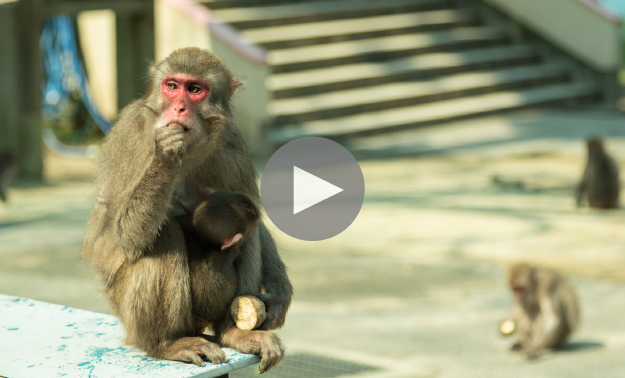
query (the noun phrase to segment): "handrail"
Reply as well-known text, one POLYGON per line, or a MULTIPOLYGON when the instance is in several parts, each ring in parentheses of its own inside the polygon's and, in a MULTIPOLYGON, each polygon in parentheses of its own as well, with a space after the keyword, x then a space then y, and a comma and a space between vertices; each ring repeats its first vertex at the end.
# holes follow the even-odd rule
POLYGON ((607 8, 601 4, 598 0, 571 0, 577 2, 588 8, 595 13, 607 20, 613 23, 620 25, 622 21, 620 17, 612 12, 607 8))
POLYGON ((156 0, 176 10, 198 25, 208 27, 211 33, 222 42, 251 62, 260 65, 267 65, 267 51, 260 46, 246 42, 236 30, 229 25, 218 20, 207 7, 188 0, 156 0))

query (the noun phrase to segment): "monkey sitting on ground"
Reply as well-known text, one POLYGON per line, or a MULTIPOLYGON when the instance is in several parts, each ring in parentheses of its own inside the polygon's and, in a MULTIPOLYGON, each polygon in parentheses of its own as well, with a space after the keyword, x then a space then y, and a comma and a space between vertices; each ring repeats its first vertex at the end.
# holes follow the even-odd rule
POLYGON ((577 205, 579 208, 585 198, 589 206, 594 208, 609 209, 618 207, 620 187, 618 167, 616 163, 607 153, 604 148, 603 142, 599 139, 591 139, 587 141, 588 158, 582 179, 577 189, 577 205))
POLYGON ((81 256, 91 261, 104 286, 103 292, 127 332, 126 342, 138 346, 153 357, 204 364, 200 356, 206 356, 213 364, 227 361, 219 345, 261 356, 260 372, 274 369, 284 359, 284 350, 279 339, 268 330, 282 327, 292 298, 292 287, 272 237, 261 220, 225 244, 234 243, 236 250, 225 250, 221 256, 233 259, 232 264, 221 265, 225 272, 212 272, 230 277, 236 272, 236 285, 226 287, 224 292, 206 288, 214 283, 210 278, 194 273, 206 268, 203 260, 195 258, 200 238, 192 237, 176 217, 197 213, 198 222, 193 231, 220 242, 220 224, 227 230, 229 223, 211 222, 204 230, 202 224, 205 202, 205 187, 245 195, 257 208, 261 208, 255 169, 245 143, 233 118, 230 101, 240 83, 215 54, 196 48, 179 49, 150 69, 147 94, 122 110, 98 157, 98 196, 88 222, 81 256), (222 302, 230 304, 233 297, 253 295, 265 302, 267 318, 257 330, 239 330, 229 315, 217 321, 222 302), (217 343, 207 339, 198 332, 207 320, 211 317, 217 343), (199 303, 217 303, 198 318, 194 302, 199 303))
POLYGON ((516 264, 510 267, 508 274, 508 282, 517 303, 512 312, 509 320, 513 321, 520 337, 520 343, 515 344, 511 349, 525 352, 529 358, 535 358, 543 349, 558 348, 565 344, 570 334, 576 330, 579 322, 579 309, 577 297, 573 289, 560 274, 549 270, 530 266, 526 264, 516 264))
POLYGON ((15 160, 14 156, 10 152, 4 151, 0 151, 0 198, 3 202, 7 201, 6 189, 5 188, 6 183, 13 172, 15 167, 15 160))

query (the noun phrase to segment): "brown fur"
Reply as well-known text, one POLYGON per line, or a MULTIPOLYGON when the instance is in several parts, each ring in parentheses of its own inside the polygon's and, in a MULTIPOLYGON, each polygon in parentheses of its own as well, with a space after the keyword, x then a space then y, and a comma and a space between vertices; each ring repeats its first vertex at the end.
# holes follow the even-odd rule
POLYGON ((561 347, 565 344, 570 334, 577 329, 579 321, 579 307, 577 297, 573 289, 562 276, 555 272, 546 269, 538 268, 525 264, 516 264, 510 267, 508 274, 508 282, 517 302, 516 308, 512 312, 511 319, 515 321, 516 328, 520 336, 520 343, 513 348, 522 350, 530 357, 536 357, 539 352, 545 349, 561 347))
POLYGON ((618 168, 616 163, 607 153, 604 148, 603 142, 599 139, 591 139, 587 141, 588 155, 587 163, 580 183, 577 190, 577 203, 578 207, 582 205, 583 201, 587 200, 589 207, 604 209, 610 209, 618 207, 619 203, 620 185, 618 168))
MULTIPOLYGON (((150 87, 145 96, 124 108, 102 148, 99 160, 99 196, 88 222, 82 255, 91 261, 104 285, 104 292, 127 331, 129 343, 136 344, 153 356, 203 364, 197 355, 206 355, 212 362, 221 362, 226 356, 211 343, 198 335, 193 316, 192 292, 197 291, 199 285, 210 288, 214 283, 209 276, 202 280, 192 279, 190 272, 198 268, 189 256, 184 234, 175 217, 186 213, 185 208, 198 205, 206 187, 243 194, 260 208, 260 200, 255 170, 243 139, 232 119, 229 98, 240 83, 227 69, 217 55, 195 48, 177 50, 150 70, 150 87), (161 79, 170 75, 185 75, 205 81, 210 87, 210 94, 193 109, 187 125, 191 135, 179 127, 155 126, 162 122, 169 105, 160 88, 161 79)), ((260 328, 267 330, 282 327, 291 300, 292 288, 272 237, 261 221, 238 246, 233 268, 237 275, 236 295, 254 295, 266 301, 268 318, 260 328)), ((276 336, 267 332, 239 333, 227 316, 214 327, 220 344, 245 352, 257 353, 262 356, 261 369, 269 370, 283 359, 283 350, 276 336)), ((223 302, 232 295, 231 289, 220 298, 223 302)), ((211 294, 220 295, 215 289, 211 294)))

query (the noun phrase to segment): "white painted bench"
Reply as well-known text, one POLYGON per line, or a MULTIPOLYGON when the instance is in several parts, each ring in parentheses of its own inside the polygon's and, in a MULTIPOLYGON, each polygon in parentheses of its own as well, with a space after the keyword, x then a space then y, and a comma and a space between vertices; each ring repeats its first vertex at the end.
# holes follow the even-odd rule
POLYGON ((207 362, 205 367, 180 362, 155 359, 148 356, 137 348, 123 345, 122 340, 124 333, 122 327, 116 318, 110 315, 101 314, 43 302, 0 294, 0 376, 11 378, 52 377, 129 378, 135 377, 198 378, 216 377, 259 362, 259 358, 253 355, 243 354, 228 348, 223 348, 228 358, 228 363, 216 365, 207 362))

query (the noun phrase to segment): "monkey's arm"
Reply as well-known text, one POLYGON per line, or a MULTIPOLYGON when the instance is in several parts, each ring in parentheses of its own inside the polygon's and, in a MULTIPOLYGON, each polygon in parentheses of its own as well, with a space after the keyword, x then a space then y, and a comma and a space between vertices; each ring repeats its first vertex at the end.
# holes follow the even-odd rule
POLYGON ((155 239, 167 216, 173 193, 180 155, 187 149, 183 131, 178 128, 158 128, 154 134, 149 121, 140 116, 126 116, 122 115, 103 151, 103 158, 110 163, 102 184, 109 193, 103 193, 111 206, 113 229, 120 245, 131 259, 137 259, 155 239))
POLYGON ((536 328, 533 331, 532 341, 526 349, 529 358, 536 357, 538 351, 556 346, 561 338, 564 324, 564 320, 560 315, 558 310, 559 305, 549 293, 538 293, 539 299, 539 306, 542 319, 542 324, 535 325, 536 328))
POLYGON ((137 184, 120 197, 121 205, 117 208, 114 227, 120 244, 131 258, 137 258, 141 252, 153 242, 166 218, 172 197, 174 176, 172 170, 162 166, 157 162, 153 162, 145 171, 137 184))
POLYGON ((262 281, 266 294, 258 294, 258 298, 262 300, 266 306, 267 317, 265 321, 258 329, 267 330, 281 328, 285 321, 286 314, 290 305, 293 292, 293 288, 288 277, 285 266, 280 257, 274 241, 269 231, 263 223, 259 221, 258 225, 260 232, 262 251, 262 281))

